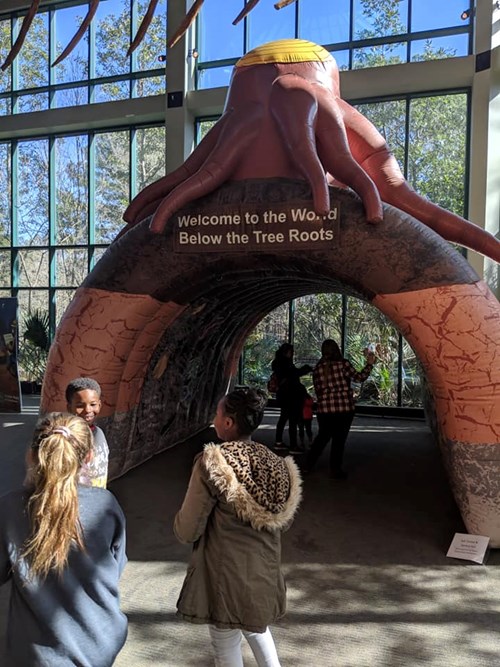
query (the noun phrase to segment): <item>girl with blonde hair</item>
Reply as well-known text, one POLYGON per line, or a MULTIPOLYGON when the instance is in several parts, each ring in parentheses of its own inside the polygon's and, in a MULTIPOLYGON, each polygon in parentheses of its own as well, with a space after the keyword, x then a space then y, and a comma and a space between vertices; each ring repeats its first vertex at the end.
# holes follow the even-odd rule
POLYGON ((92 433, 84 420, 77 416, 60 413, 51 413, 41 418, 36 426, 33 441, 27 455, 28 473, 24 489, 10 493, 0 499, 0 584, 12 581, 7 634, 7 664, 28 667, 38 665, 96 667, 111 667, 126 638, 128 621, 119 606, 118 582, 126 562, 125 547, 125 521, 123 513, 114 496, 105 489, 78 485, 79 470, 92 457, 92 433))

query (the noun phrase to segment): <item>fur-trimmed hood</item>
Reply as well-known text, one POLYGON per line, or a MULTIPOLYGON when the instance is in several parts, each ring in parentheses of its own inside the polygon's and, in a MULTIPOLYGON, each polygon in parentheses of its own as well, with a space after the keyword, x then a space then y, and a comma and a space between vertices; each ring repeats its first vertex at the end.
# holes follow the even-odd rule
POLYGON ((237 515, 241 520, 249 522, 254 529, 271 531, 284 529, 291 523, 300 503, 302 495, 300 473, 292 457, 280 458, 264 445, 252 442, 225 442, 220 445, 212 444, 205 445, 202 459, 210 479, 217 489, 235 509, 237 515))

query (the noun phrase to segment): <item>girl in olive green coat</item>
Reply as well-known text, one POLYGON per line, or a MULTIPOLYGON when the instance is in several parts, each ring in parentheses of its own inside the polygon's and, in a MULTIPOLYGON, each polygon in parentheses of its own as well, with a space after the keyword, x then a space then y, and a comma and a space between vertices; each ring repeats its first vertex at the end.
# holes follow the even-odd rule
POLYGON ((279 661, 268 625, 285 614, 286 590, 281 568, 281 531, 291 523, 301 498, 301 481, 298 469, 291 457, 281 458, 263 445, 251 441, 251 434, 261 423, 266 402, 265 394, 253 389, 238 389, 220 400, 214 420, 214 426, 219 437, 226 441, 219 445, 210 444, 196 457, 188 489, 183 504, 175 519, 174 532, 181 542, 195 544, 177 606, 180 617, 195 623, 208 623, 217 667, 242 667, 241 639, 242 631, 249 643, 259 666, 279 667, 279 661))

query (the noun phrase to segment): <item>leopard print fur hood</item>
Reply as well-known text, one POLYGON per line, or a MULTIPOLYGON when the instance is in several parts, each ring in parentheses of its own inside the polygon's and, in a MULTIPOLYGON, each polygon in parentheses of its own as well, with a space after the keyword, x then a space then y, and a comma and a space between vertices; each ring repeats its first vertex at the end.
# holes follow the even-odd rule
POLYGON ((283 530, 291 523, 300 503, 302 494, 300 473, 292 457, 281 458, 263 445, 255 442, 226 442, 220 445, 210 444, 205 446, 203 454, 203 463, 214 486, 235 509, 237 516, 244 521, 248 521, 255 530, 283 530))

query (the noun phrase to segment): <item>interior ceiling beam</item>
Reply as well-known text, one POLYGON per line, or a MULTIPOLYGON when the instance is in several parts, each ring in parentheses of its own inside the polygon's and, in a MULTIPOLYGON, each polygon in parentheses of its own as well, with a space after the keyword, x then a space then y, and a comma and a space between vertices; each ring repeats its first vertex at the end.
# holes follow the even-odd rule
MULTIPOLYGON (((343 98, 351 100, 364 98, 394 96, 410 93, 421 93, 437 90, 464 89, 472 86, 475 67, 475 56, 458 57, 458 58, 408 63, 340 72, 341 89, 343 98)), ((222 113, 227 94, 226 86, 210 89, 194 90, 187 93, 187 105, 192 114, 200 117, 217 115, 222 113)))
POLYGON ((139 124, 164 122, 166 101, 164 94, 145 98, 138 98, 74 107, 65 107, 57 109, 6 116, 2 117, 2 122, 0 132, 0 140, 28 137, 45 136, 52 134, 96 130, 102 128, 124 127, 139 124))
MULTIPOLYGON (((13 12, 20 12, 28 10, 31 4, 31 0, 2 0, 0 10, 0 17, 5 14, 9 14, 13 12)), ((42 0, 39 7, 39 11, 46 10, 54 6, 61 6, 61 0, 42 0)), ((71 0, 69 3, 64 2, 64 6, 75 6, 83 4, 83 0, 71 0)))

